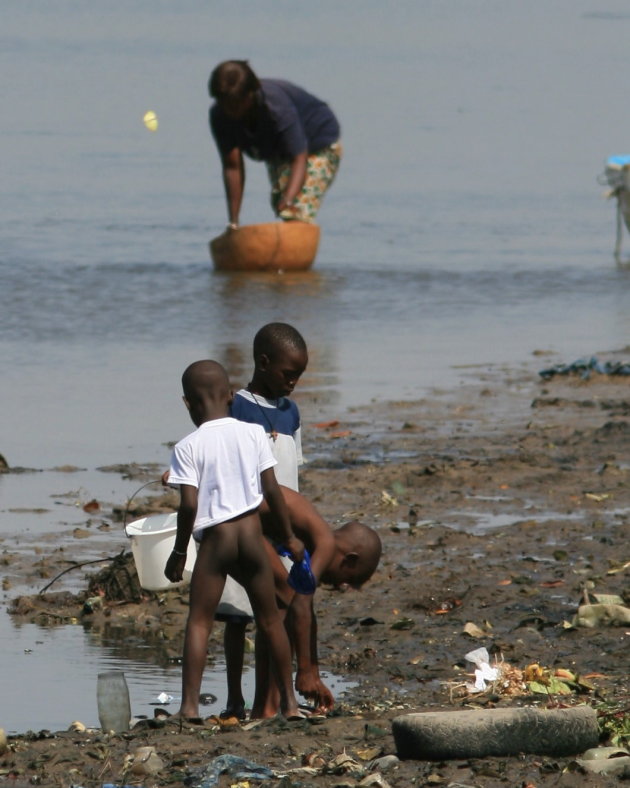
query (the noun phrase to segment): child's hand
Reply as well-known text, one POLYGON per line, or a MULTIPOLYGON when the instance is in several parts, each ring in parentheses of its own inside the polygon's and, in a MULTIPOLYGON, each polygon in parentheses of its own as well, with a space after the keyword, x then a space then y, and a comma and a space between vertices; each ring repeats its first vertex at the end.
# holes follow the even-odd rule
POLYGON ((334 708, 334 698, 330 690, 321 680, 317 672, 313 670, 307 671, 298 671, 296 675, 295 686, 297 692, 309 700, 313 702, 315 711, 319 713, 326 713, 334 708))
POLYGON ((167 487, 168 485, 169 474, 169 470, 167 470, 162 474, 161 481, 163 487, 167 487))
POLYGON ((328 687, 320 680, 319 682, 317 694, 315 698, 315 711, 319 713, 326 713, 332 710, 334 706, 334 698, 328 687))
POLYGON ((294 562, 301 562, 304 556, 304 545, 302 541, 293 534, 286 542, 286 547, 291 557, 294 562))
POLYGON ((186 555, 179 555, 178 553, 172 552, 167 562, 164 573, 168 580, 172 582, 178 582, 182 580, 183 576, 183 572, 187 557, 186 555))

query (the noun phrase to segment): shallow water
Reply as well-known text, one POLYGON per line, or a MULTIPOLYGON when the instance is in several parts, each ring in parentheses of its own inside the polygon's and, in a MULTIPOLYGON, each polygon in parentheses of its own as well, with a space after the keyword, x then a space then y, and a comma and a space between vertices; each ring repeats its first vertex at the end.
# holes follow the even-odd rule
MULTIPOLYGON (((48 8, 31 0, 6 0, 0 34, 0 70, 5 110, 0 128, 3 163, 0 227, 0 400, 3 406, 0 451, 11 465, 41 468, 72 464, 86 469, 74 475, 0 476, 0 535, 10 549, 26 530, 28 541, 81 521, 80 508, 53 502, 60 492, 124 501, 131 486, 95 469, 114 462, 168 462, 168 443, 191 429, 178 390, 181 371, 193 359, 210 356, 225 363, 235 383, 246 383, 251 371, 251 337, 265 321, 281 319, 297 325, 310 345, 310 365, 296 393, 306 423, 373 400, 413 398, 457 383, 476 364, 527 363, 536 375, 535 349, 549 351, 543 366, 626 346, 630 332, 627 298, 630 269, 613 262, 614 210, 595 181, 609 155, 629 152, 619 75, 627 69, 630 14, 624 1, 556 0, 540 5, 433 0, 385 5, 368 0, 313 4, 264 0, 260 3, 144 0, 93 5, 61 0, 48 8), (207 128, 206 76, 218 60, 247 56, 260 74, 290 77, 329 101, 341 119, 345 154, 339 176, 321 210, 322 240, 315 267, 304 275, 227 276, 212 272, 206 242, 224 228, 225 214, 218 162, 207 128), (147 108, 158 113, 160 130, 150 134, 140 121, 147 108), (320 27, 323 18, 336 22, 305 42, 304 26, 320 27), (35 518, 15 509, 50 508, 35 518)), ((250 165, 242 222, 270 220, 263 167, 250 165)), ((53 650, 61 665, 71 650, 59 639, 53 650)), ((86 647, 74 645, 78 659, 87 659, 86 647)), ((11 627, 2 616, 0 630, 10 637, 11 627)), ((0 691, 12 676, 3 671, 0 691)))
MULTIPOLYGON (((128 629, 99 632, 78 624, 44 628, 32 623, 10 628, 0 627, 0 671, 3 676, 10 675, 11 681, 3 682, 3 724, 7 733, 18 733, 30 729, 65 730, 75 719, 90 727, 99 727, 96 691, 97 676, 101 672, 116 669, 123 670, 129 688, 132 716, 152 718, 157 707, 176 713, 181 699, 181 664, 168 661, 155 646, 138 637, 130 637, 128 629), (163 693, 170 697, 166 702, 157 698, 163 693)), ((205 669, 201 692, 216 698, 201 706, 200 711, 205 716, 219 713, 226 705, 225 665, 221 654, 217 654, 212 664, 205 669)), ((353 684, 331 674, 323 673, 324 680, 338 698, 353 684)), ((243 675, 243 691, 250 704, 254 695, 253 666, 246 666, 243 675)))

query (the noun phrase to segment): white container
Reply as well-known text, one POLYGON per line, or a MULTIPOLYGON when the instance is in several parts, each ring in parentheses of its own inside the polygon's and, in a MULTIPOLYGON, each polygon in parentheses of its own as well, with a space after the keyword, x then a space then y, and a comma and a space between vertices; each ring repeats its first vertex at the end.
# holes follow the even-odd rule
MULTIPOLYGON (((180 585, 169 581, 164 574, 167 561, 174 547, 176 534, 177 514, 172 513, 149 516, 129 523, 125 528, 125 533, 131 540, 131 548, 141 587, 153 591, 162 590, 180 585)), ((189 542, 182 583, 190 581, 196 557, 196 544, 192 538, 189 542)))

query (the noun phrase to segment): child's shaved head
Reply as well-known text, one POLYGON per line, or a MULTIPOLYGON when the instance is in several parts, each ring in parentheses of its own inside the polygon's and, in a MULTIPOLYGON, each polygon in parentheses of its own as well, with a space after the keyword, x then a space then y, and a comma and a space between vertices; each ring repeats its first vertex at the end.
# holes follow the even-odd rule
POLYGON ((182 384, 184 395, 189 402, 195 402, 208 396, 212 398, 229 395, 230 385, 227 373, 222 365, 212 360, 203 360, 192 363, 182 374, 182 384))
POLYGON ((358 558, 354 574, 354 581, 358 586, 368 581, 378 566, 382 551, 382 545, 380 537, 374 529, 358 521, 351 521, 336 529, 344 535, 344 540, 347 548, 352 552, 357 554, 358 558))
POLYGON ((262 353, 272 359, 279 351, 294 350, 304 353, 308 352, 305 341, 300 333, 292 326, 288 324, 280 322, 275 322, 264 325, 255 336, 253 344, 253 352, 255 361, 262 353))

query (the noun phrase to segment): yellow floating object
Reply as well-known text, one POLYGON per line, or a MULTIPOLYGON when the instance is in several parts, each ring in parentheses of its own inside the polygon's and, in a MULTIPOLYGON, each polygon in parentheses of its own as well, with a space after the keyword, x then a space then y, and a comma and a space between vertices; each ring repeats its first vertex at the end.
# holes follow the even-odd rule
POLYGON ((150 131, 157 131, 159 123, 156 113, 153 111, 147 111, 143 117, 143 121, 146 128, 150 131))
POLYGON ((309 269, 316 257, 320 234, 319 225, 299 221, 275 222, 241 226, 235 229, 229 229, 209 242, 210 255, 217 270, 228 271, 300 271, 309 269))

